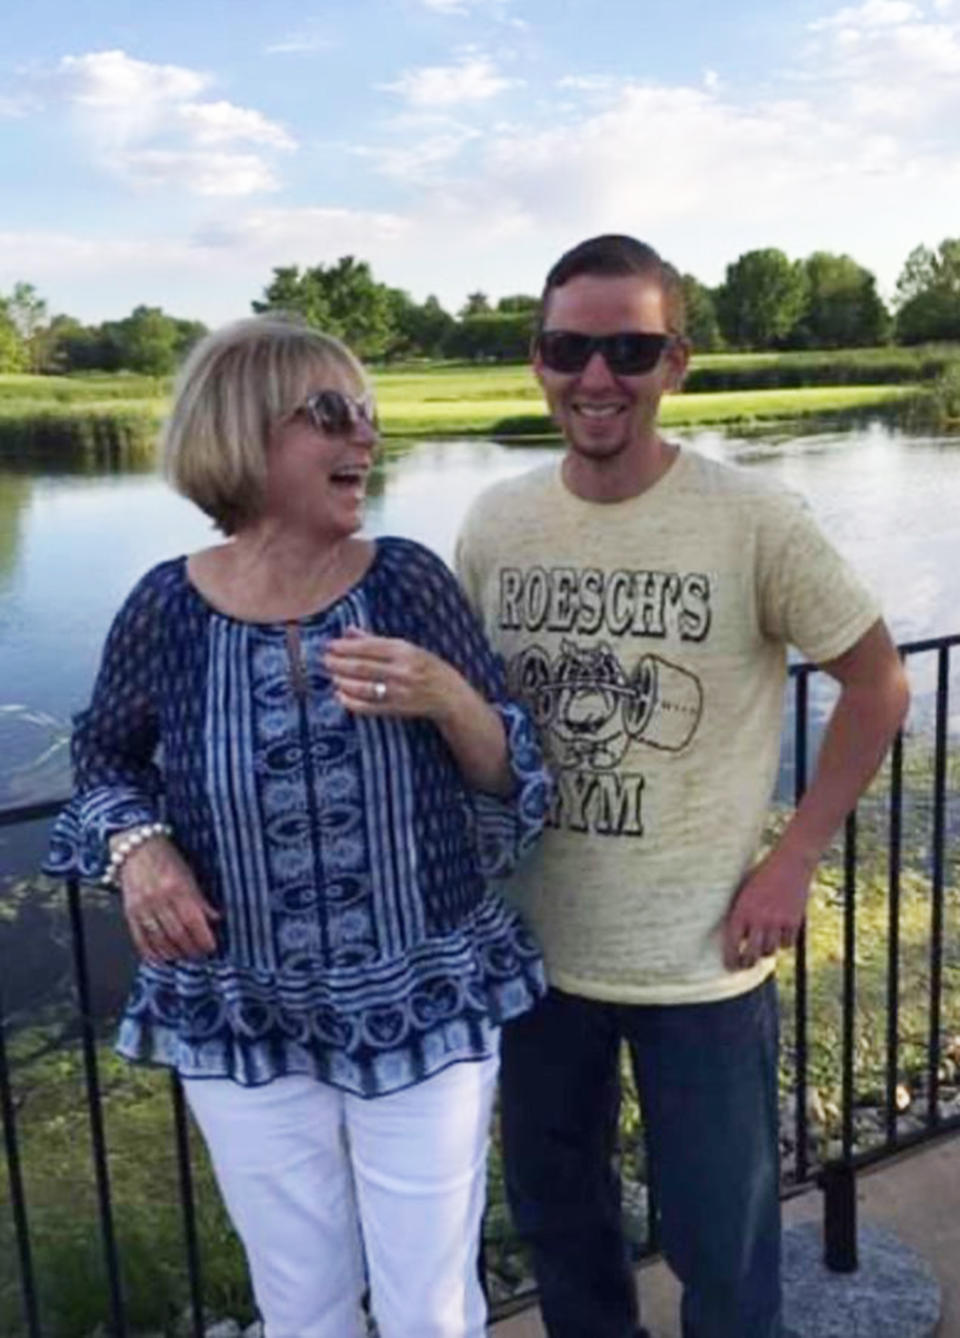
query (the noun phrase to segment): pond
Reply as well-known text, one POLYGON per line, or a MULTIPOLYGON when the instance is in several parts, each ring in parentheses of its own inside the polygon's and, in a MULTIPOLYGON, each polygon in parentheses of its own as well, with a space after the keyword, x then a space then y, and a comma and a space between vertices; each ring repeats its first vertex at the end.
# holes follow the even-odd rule
MULTIPOLYGON (((85 703, 108 622, 135 579, 156 560, 212 542, 209 521, 152 473, 57 474, 47 467, 0 473, 0 806, 61 794, 67 785, 62 741, 71 713, 85 703)), ((818 435, 733 437, 710 431, 679 435, 687 446, 774 476, 805 495, 824 529, 879 594, 895 636, 902 641, 960 630, 956 573, 960 565, 960 438, 910 436, 878 423, 868 428, 818 435)), ((392 456, 382 467, 368 504, 367 532, 416 536, 450 561, 460 520, 473 497, 491 482, 534 466, 559 448, 516 447, 472 440, 421 442, 392 456)))
MULTIPOLYGON (((17 472, 0 470, 0 807, 60 797, 68 788, 65 745, 71 713, 86 702, 108 624, 130 586, 147 567, 165 557, 202 546, 214 538, 209 521, 150 472, 64 474, 22 466, 17 472)), ((879 424, 870 428, 819 435, 773 435, 739 438, 704 432, 677 435, 687 446, 775 477, 806 495, 823 528, 879 595, 898 641, 960 631, 956 573, 960 567, 960 439, 909 436, 879 424)), ((417 443, 389 457, 374 479, 367 511, 367 533, 408 535, 428 543, 449 561, 462 516, 476 494, 491 483, 539 464, 559 447, 517 447, 474 440, 417 443)), ((35 871, 45 849, 47 822, 0 830, 0 972, 6 1005, 22 1018, 38 1016, 69 996, 70 963, 58 900, 18 893, 18 885, 35 871)), ((98 963, 92 1005, 97 1016, 111 1016, 125 993, 132 962, 119 916, 88 904, 89 951, 98 963)), ((930 719, 932 656, 914 669, 914 723, 930 719)), ((790 730, 786 732, 780 791, 790 793, 790 730)), ((828 698, 814 694, 813 713, 822 714, 828 698)))

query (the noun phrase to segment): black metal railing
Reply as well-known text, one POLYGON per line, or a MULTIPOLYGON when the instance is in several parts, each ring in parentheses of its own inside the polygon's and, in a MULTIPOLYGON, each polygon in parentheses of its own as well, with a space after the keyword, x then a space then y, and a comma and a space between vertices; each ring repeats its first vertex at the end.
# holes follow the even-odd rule
MULTIPOLYGON (((792 1036, 787 1047, 795 1104, 793 1160, 785 1169, 785 1193, 816 1181, 824 1189, 826 1260, 831 1269, 849 1271, 856 1267, 856 1171, 960 1127, 960 1110, 944 1117, 940 1097, 947 851, 950 835, 948 784, 951 650, 960 644, 960 634, 905 644, 899 650, 911 670, 922 656, 936 657, 932 728, 914 729, 908 739, 933 747, 929 778, 923 768, 909 791, 911 804, 929 815, 929 850, 925 858, 930 904, 924 1091, 926 1108, 918 1126, 902 1132, 899 1121, 901 941, 900 936, 905 808, 905 738, 898 734, 887 765, 888 792, 885 798, 887 929, 882 1137, 869 1146, 857 1147, 855 1123, 856 1109, 857 929, 859 856, 863 843, 856 811, 846 820, 842 853, 842 986, 840 1040, 839 1154, 811 1156, 809 1120, 811 1027, 806 934, 802 933, 794 954, 792 1036)), ((124 1338, 128 1331, 98 1065, 97 1029, 92 1007, 84 912, 79 884, 73 879, 66 884, 77 1029, 83 1056, 84 1086, 109 1313, 101 1317, 116 1338, 124 1338)), ((13 1074, 7 1046, 8 1025, 0 981, 0 1099, 12 1230, 16 1244, 23 1331, 30 1338, 42 1338, 37 1276, 33 1257, 29 1201, 24 1185, 13 1074)), ((170 1079, 173 1131, 189 1297, 189 1321, 192 1338, 202 1338, 204 1327, 203 1285, 191 1147, 182 1089, 175 1074, 170 1079)), ((793 800, 798 803, 807 786, 813 740, 811 682, 820 671, 805 664, 793 666, 793 800)), ((0 810, 0 830, 51 818, 61 805, 58 801, 0 810)), ((648 1196, 648 1252, 656 1250, 656 1206, 648 1196)))
MULTIPOLYGON (((864 1147, 856 1147, 854 1122, 857 1103, 855 1076, 857 993, 858 811, 849 814, 843 834, 843 895, 839 1153, 811 1167, 808 1151, 809 1004, 805 932, 797 945, 794 1008, 794 1047, 796 1110, 794 1185, 816 1181, 824 1190, 825 1261, 833 1271, 850 1272, 857 1268, 855 1172, 960 1128, 960 1109, 945 1117, 940 1108, 940 1091, 948 814, 948 769, 951 650, 960 644, 960 634, 905 643, 898 648, 908 668, 922 656, 936 656, 933 729, 919 731, 920 740, 932 743, 932 766, 928 777, 923 773, 912 797, 926 808, 923 786, 929 782, 930 838, 926 874, 929 883, 930 913, 926 1040, 925 1111, 919 1126, 902 1133, 899 1126, 901 940, 900 935, 904 829, 904 733, 899 732, 890 751, 887 814, 886 867, 887 899, 886 1006, 882 1139, 864 1147)), ((792 668, 795 681, 795 801, 799 801, 806 787, 809 725, 809 681, 818 669, 806 663, 792 668)))

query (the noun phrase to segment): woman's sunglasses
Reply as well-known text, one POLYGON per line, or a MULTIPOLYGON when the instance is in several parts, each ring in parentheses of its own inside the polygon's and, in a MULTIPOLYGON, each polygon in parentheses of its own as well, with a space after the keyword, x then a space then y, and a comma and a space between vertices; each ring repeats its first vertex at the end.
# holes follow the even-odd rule
POLYGON ((312 393, 294 413, 307 418, 313 427, 329 435, 338 436, 351 434, 360 424, 365 424, 378 432, 379 428, 374 399, 369 395, 356 397, 336 389, 324 389, 312 393))
POLYGON ((561 330, 548 330, 539 332, 536 341, 536 349, 544 366, 553 371, 566 374, 580 373, 596 351, 601 353, 610 371, 616 375, 640 375, 653 369, 673 336, 667 333, 634 331, 596 336, 578 332, 561 330))

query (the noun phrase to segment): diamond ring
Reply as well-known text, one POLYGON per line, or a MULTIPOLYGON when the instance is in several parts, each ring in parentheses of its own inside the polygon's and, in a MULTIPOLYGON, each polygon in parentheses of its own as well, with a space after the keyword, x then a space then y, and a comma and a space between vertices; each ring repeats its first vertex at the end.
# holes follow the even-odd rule
POLYGON ((387 686, 381 679, 373 683, 374 698, 378 701, 382 701, 386 698, 387 692, 387 686))
POLYGON ((140 921, 141 928, 149 933, 154 933, 162 929, 162 924, 158 919, 150 917, 143 917, 140 921))

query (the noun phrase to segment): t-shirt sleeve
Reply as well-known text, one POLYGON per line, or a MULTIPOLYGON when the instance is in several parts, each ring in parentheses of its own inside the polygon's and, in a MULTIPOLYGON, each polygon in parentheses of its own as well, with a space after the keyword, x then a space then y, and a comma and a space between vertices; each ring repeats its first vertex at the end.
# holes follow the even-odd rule
POLYGON ((760 624, 765 636, 794 646, 814 663, 824 663, 848 651, 882 615, 877 600, 820 529, 804 503, 797 502, 778 510, 767 524, 767 542, 762 540, 758 590, 760 624))

